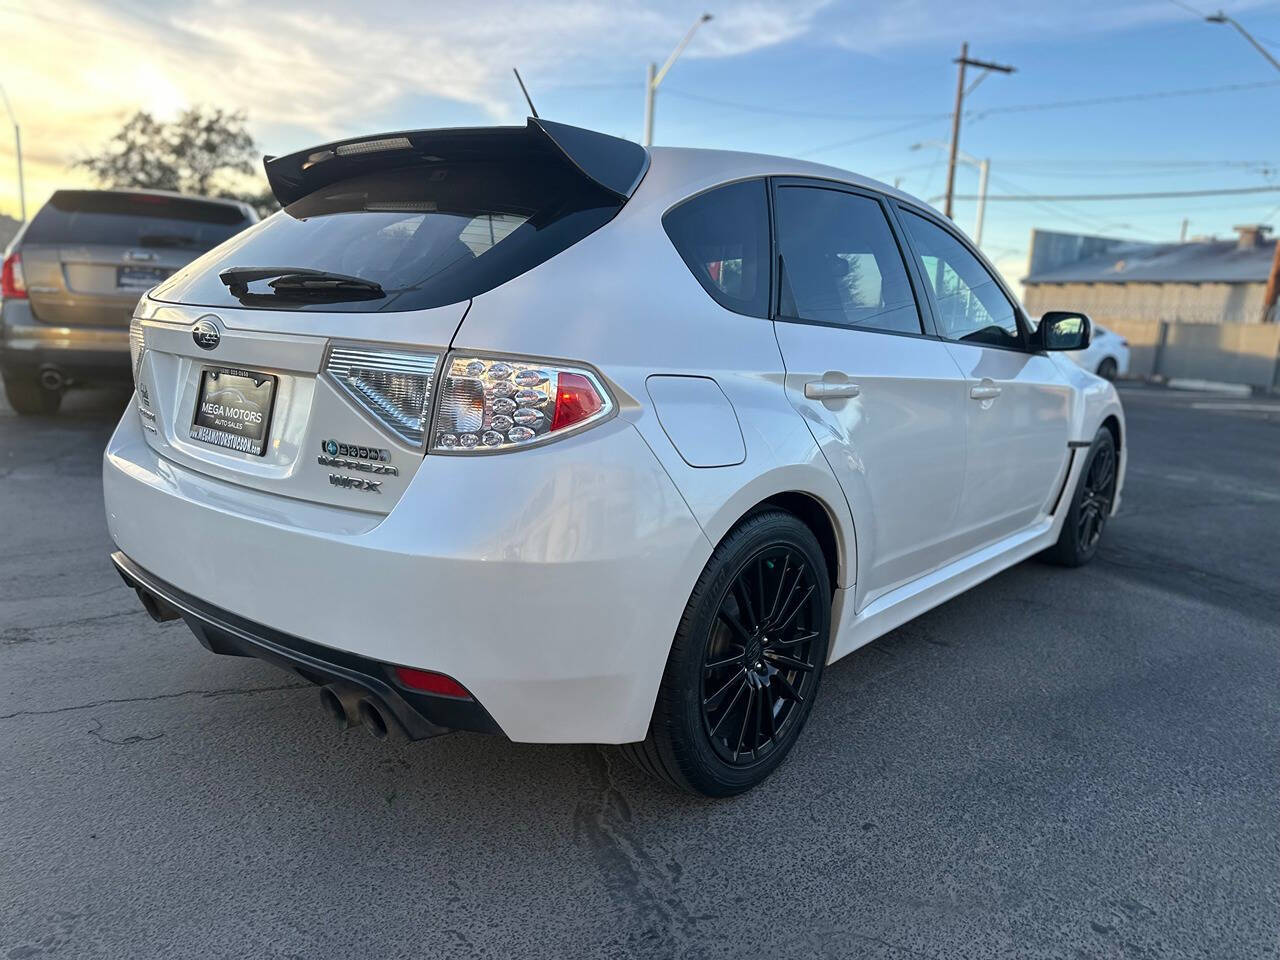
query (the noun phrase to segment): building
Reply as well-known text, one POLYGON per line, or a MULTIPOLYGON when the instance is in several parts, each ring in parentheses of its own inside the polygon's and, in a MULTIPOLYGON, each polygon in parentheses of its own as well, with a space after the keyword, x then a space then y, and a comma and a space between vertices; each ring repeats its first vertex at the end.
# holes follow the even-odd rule
POLYGON ((1033 230, 1028 275, 1023 281, 1025 307, 1033 317, 1052 309, 1080 309, 1102 325, 1128 320, 1203 323, 1261 323, 1264 293, 1278 243, 1263 225, 1236 226, 1237 239, 1196 238, 1188 242, 1163 244, 1033 230))

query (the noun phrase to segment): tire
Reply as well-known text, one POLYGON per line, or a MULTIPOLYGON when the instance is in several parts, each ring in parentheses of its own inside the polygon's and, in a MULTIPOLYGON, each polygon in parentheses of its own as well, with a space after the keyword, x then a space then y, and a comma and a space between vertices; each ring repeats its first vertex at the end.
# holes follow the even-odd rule
POLYGON ((710 797, 726 797, 741 793, 760 783, 783 761, 802 732, 814 700, 829 647, 831 592, 824 555, 813 533, 791 513, 769 509, 745 518, 716 548, 695 585, 674 638, 645 741, 620 748, 639 768, 685 791, 710 797))
POLYGON ((1097 369, 1097 375, 1109 381, 1113 381, 1116 377, 1117 373, 1117 363, 1115 359, 1110 357, 1106 357, 1100 363, 1097 369))
POLYGON ((1057 543, 1043 554, 1044 558, 1061 566, 1076 567, 1089 562, 1095 555, 1114 500, 1118 461, 1114 440, 1109 430, 1104 427, 1099 430, 1089 449, 1057 543))
POLYGON ((62 396, 61 391, 51 391, 42 387, 34 377, 5 373, 4 378, 4 385, 7 401, 19 415, 51 415, 57 412, 61 404, 62 396))

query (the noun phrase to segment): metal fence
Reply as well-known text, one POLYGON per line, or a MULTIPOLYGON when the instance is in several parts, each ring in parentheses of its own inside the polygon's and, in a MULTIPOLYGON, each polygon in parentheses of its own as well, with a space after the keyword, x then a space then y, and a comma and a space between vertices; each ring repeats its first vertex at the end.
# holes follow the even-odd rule
POLYGON ((1240 384, 1269 389, 1280 389, 1280 324, 1223 324, 1136 320, 1130 321, 1108 319, 1105 326, 1128 339, 1131 350, 1130 375, 1140 377, 1181 378, 1240 384))

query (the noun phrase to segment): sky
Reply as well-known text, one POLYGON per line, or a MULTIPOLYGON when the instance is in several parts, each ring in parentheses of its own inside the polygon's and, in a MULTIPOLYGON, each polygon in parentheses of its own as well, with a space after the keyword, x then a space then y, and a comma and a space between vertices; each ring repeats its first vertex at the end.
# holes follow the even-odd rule
MULTIPOLYGON (((0 79, 22 128, 29 214, 57 187, 93 185, 69 164, 96 149, 138 108, 169 119, 186 106, 204 104, 244 111, 261 151, 277 155, 329 140, 397 129, 521 123, 527 111, 510 69, 518 65, 542 116, 640 140, 646 63, 662 62, 702 11, 713 14, 663 82, 657 98, 655 144, 749 150, 812 159, 875 177, 937 204, 945 186, 945 152, 929 144, 948 138, 960 44, 970 43, 970 56, 1012 65, 1016 73, 988 75, 967 99, 960 150, 990 161, 992 196, 1106 194, 1280 187, 1280 73, 1229 26, 1206 23, 1202 0, 1024 0, 794 0, 790 2, 620 3, 615 0, 496 0, 468 3, 404 0, 251 2, 247 0, 0 0, 0 79)), ((1265 222, 1280 228, 1280 191, 1210 197, 1116 200, 988 201, 982 248, 1015 283, 1024 273, 1032 228, 1176 241, 1186 217, 1189 235, 1230 236, 1234 223, 1265 222)), ((1230 0, 1225 8, 1280 59, 1280 0, 1230 0)), ((13 138, 0 126, 0 214, 19 215, 13 138)), ((976 193, 977 171, 960 166, 956 193, 976 193)), ((972 234, 976 204, 957 201, 956 221, 972 234)))

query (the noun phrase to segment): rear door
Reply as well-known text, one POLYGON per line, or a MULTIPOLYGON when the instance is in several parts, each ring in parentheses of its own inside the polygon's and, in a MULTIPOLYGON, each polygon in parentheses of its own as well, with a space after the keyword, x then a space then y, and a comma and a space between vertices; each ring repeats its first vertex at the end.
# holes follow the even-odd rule
POLYGON ((240 231, 252 221, 235 205, 192 198, 143 193, 65 190, 56 192, 33 220, 23 239, 21 252, 32 312, 40 322, 64 326, 126 327, 139 296, 196 257, 240 231))
POLYGON ((957 528, 967 552, 1024 529, 1044 516, 1052 505, 1067 466, 1071 390, 1064 376, 1047 355, 1031 351, 1012 297, 959 234, 933 217, 900 207, 900 218, 924 276, 937 329, 964 377, 967 415, 968 456, 957 528))
POLYGON ((954 527, 965 470, 965 406, 963 381, 944 344, 926 333, 908 269, 891 225, 891 211, 879 196, 826 182, 778 180, 774 188, 777 255, 781 289, 775 326, 786 369, 786 391, 794 407, 804 416, 844 490, 854 516, 858 550, 858 609, 898 586, 939 567, 955 556, 954 527))

